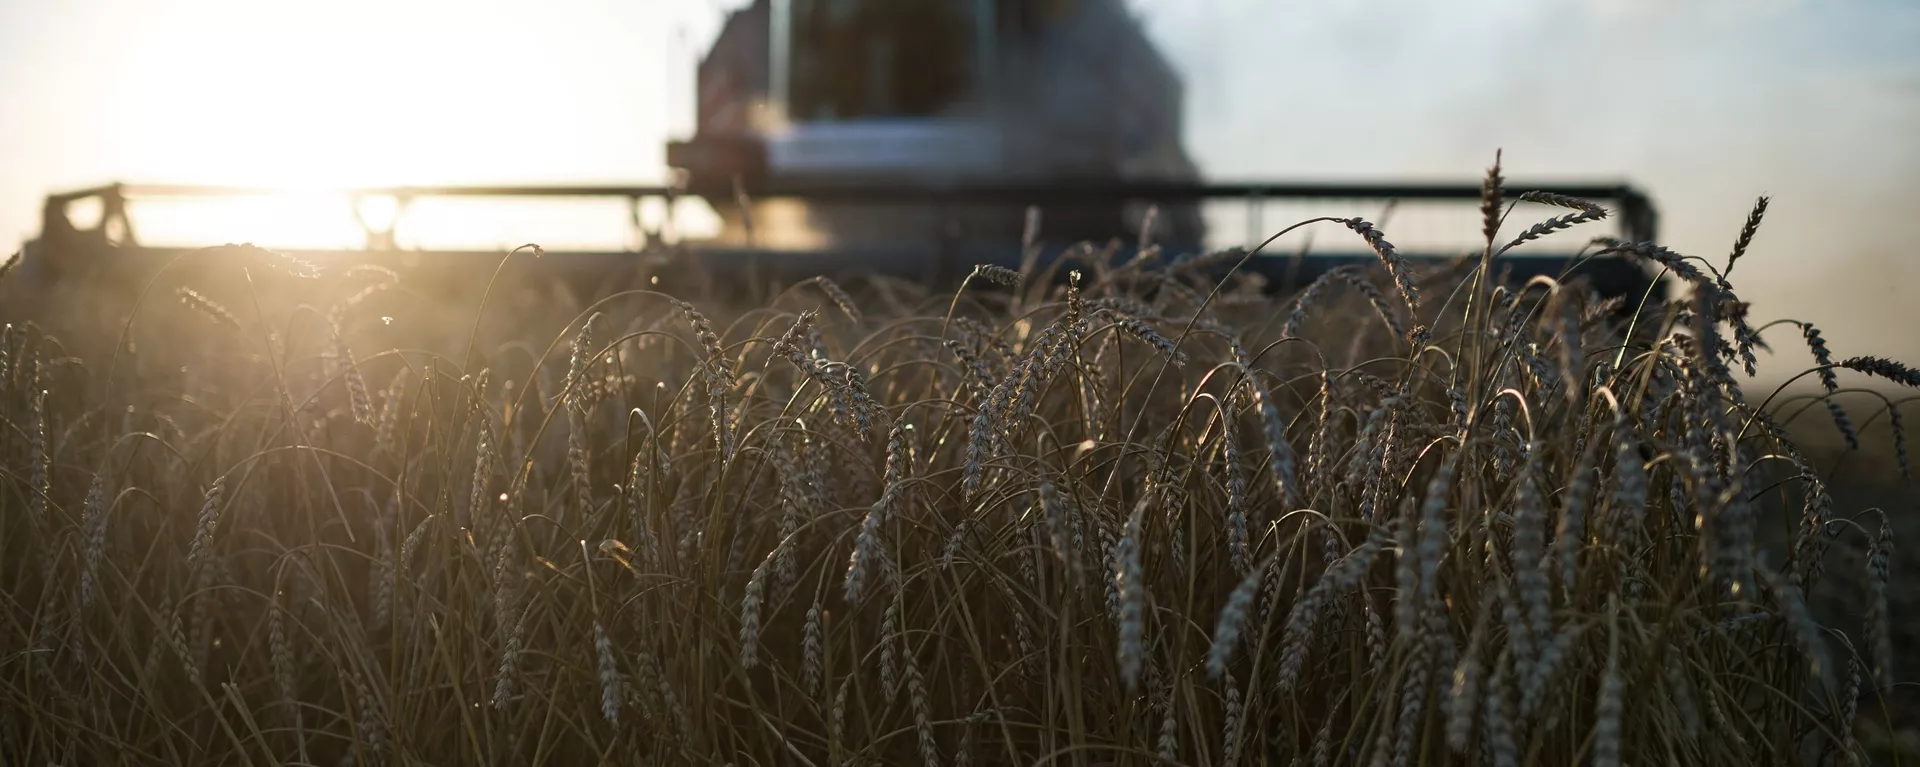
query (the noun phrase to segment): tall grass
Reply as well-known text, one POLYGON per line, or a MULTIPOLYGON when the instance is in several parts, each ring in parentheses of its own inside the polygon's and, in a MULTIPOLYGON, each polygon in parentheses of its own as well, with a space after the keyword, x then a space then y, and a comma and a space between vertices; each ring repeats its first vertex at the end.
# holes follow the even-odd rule
MULTIPOLYGON (((224 295, 158 279, 137 304, 110 307, 123 322, 104 359, 80 359, 38 326, 9 327, 4 340, 0 592, 0 751, 9 763, 444 764, 1769 764, 1862 759, 1854 719, 1878 716, 1901 671, 1890 637, 1888 520, 1834 508, 1817 468, 1777 425, 1778 403, 1743 392, 1731 368, 1767 342, 1721 270, 1648 243, 1591 242, 1582 255, 1634 258, 1685 283, 1680 300, 1601 301, 1576 281, 1498 279, 1514 247, 1572 236, 1606 210, 1546 193, 1520 197, 1575 211, 1534 225, 1511 222, 1496 168, 1486 185, 1484 250, 1453 264, 1416 264, 1361 218, 1303 222, 1358 237, 1381 258, 1378 270, 1338 270, 1291 297, 1269 297, 1231 270, 1247 253, 1117 265, 1085 248, 1061 263, 982 271, 951 295, 882 280, 805 281, 753 308, 706 307, 650 289, 620 290, 576 311, 510 284, 437 325, 389 269, 271 276, 255 258, 224 295), (1853 583, 1866 618, 1819 624, 1809 593, 1853 583), (392 324, 435 328, 382 352, 392 324)), ((1916 383, 1907 367, 1867 357, 1835 361, 1814 345, 1827 392, 1840 371, 1916 383)), ((1746 252, 1765 201, 1733 251, 1746 252)))

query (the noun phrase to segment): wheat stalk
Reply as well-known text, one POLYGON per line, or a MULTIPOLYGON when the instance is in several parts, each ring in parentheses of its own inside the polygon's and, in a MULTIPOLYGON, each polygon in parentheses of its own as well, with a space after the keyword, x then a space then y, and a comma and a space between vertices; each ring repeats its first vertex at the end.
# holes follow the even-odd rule
MULTIPOLYGON (((105 555, 109 507, 106 498, 106 476, 104 468, 96 472, 84 502, 82 526, 85 531, 86 539, 83 568, 81 573, 79 611, 84 612, 92 603, 99 576, 100 565, 105 555)), ((212 535, 209 528, 206 535, 212 535)), ((203 526, 207 524, 203 517, 203 526)))

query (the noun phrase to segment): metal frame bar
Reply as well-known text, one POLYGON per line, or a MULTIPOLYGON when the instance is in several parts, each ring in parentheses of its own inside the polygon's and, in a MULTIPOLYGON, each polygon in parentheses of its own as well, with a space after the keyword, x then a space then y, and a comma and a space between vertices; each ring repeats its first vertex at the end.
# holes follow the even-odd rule
MULTIPOLYGON (((1375 198, 1475 200, 1482 194, 1479 183, 1305 182, 1219 182, 1213 183, 1141 182, 1021 184, 862 184, 827 182, 770 180, 745 183, 746 191, 756 197, 800 197, 841 201, 879 202, 894 201, 923 202, 931 198, 960 202, 1052 201, 1101 202, 1149 198, 1187 200, 1257 196, 1276 198, 1375 198)), ((664 185, 454 185, 291 189, 270 187, 170 184, 115 184, 49 195, 49 200, 70 200, 115 193, 129 197, 164 196, 196 197, 318 192, 373 196, 644 197, 697 193, 702 190, 664 185)), ((1629 184, 1561 183, 1511 183, 1505 185, 1508 190, 1547 190, 1574 197, 1619 200, 1644 196, 1629 184)))
MULTIPOLYGON (((731 204, 743 194, 750 199, 798 199, 826 202, 881 204, 969 204, 1034 205, 1116 204, 1132 201, 1178 202, 1237 199, 1267 202, 1290 199, 1478 200, 1482 194, 1479 183, 1303 182, 1137 182, 1014 184, 1005 183, 883 184, 774 179, 759 181, 733 180, 726 185, 684 187, 665 185, 457 185, 303 189, 297 191, 341 194, 348 197, 387 196, 410 201, 423 197, 533 197, 672 198, 690 195, 707 197, 719 204, 731 204)), ((1617 183, 1513 181, 1505 186, 1509 190, 1545 190, 1579 198, 1613 201, 1617 206, 1623 232, 1631 240, 1652 241, 1658 237, 1658 217, 1649 197, 1630 185, 1617 183)), ((166 184, 117 184, 48 195, 48 213, 76 200, 97 196, 113 204, 140 197, 208 197, 264 195, 296 191, 270 187, 166 184)))

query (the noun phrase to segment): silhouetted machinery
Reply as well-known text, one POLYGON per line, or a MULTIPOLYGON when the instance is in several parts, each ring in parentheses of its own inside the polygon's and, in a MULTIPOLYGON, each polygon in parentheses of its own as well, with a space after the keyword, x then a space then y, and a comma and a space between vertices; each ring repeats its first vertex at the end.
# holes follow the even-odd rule
MULTIPOLYGON (((696 136, 668 145, 668 164, 687 172, 692 190, 723 197, 737 180, 747 187, 773 182, 826 187, 859 185, 905 189, 960 189, 985 185, 1031 188, 1030 200, 950 199, 928 204, 814 200, 790 219, 776 219, 778 208, 745 217, 739 207, 727 207, 723 242, 799 246, 828 242, 843 247, 896 245, 932 235, 950 241, 1008 243, 1021 236, 1021 204, 1047 202, 1046 229, 1052 240, 1104 239, 1143 226, 1148 201, 1044 199, 1049 188, 1119 189, 1135 183, 1196 185, 1199 176, 1181 141, 1182 82, 1118 0, 760 0, 732 14, 698 71, 696 136)), ((1164 201, 1153 220, 1155 238, 1192 247, 1201 241, 1202 227, 1196 200, 1164 201)))
MULTIPOLYGON (((823 274, 882 274, 938 285, 955 281, 978 263, 1018 265, 1030 206, 1042 211, 1041 237, 1053 255, 1077 241, 1151 240, 1176 255, 1204 246, 1203 211, 1244 211, 1251 242, 1259 237, 1263 211, 1276 206, 1369 217, 1398 202, 1468 212, 1456 230, 1476 233, 1479 184, 1202 182, 1182 143, 1182 81, 1119 0, 758 0, 730 15, 698 70, 696 134, 666 147, 676 183, 650 186, 465 186, 344 190, 350 198, 389 197, 401 213, 379 227, 362 220, 367 242, 361 251, 296 251, 313 261, 380 261, 454 276, 485 275, 472 264, 500 251, 426 250, 396 242, 394 226, 410 204, 425 198, 615 198, 631 204, 633 237, 625 244, 550 254, 540 266, 589 294, 615 289, 650 271, 656 275, 689 264, 751 290, 823 274), (717 238, 699 241, 668 237, 641 222, 643 204, 671 212, 688 195, 706 200, 722 220, 717 238)), ((142 246, 132 227, 144 199, 257 195, 271 190, 191 186, 117 184, 48 196, 41 236, 29 245, 24 270, 28 282, 89 280, 137 286, 178 248, 142 246), (89 222, 71 215, 80 204, 100 212, 89 222)), ((1613 233, 1632 240, 1653 240, 1657 217, 1647 198, 1626 184, 1510 184, 1511 190, 1542 189, 1611 204, 1613 233)), ((1357 239, 1299 258, 1261 257, 1246 265, 1283 291, 1333 266, 1371 258, 1357 239)), ((1648 275, 1620 259, 1595 259, 1578 267, 1603 294, 1645 290, 1648 275)), ((1560 273, 1571 252, 1508 258, 1515 277, 1560 273)), ((1398 219, 1383 226, 1408 256, 1457 256, 1460 248, 1409 246, 1398 219)), ((447 291, 471 288, 447 278, 447 291)))

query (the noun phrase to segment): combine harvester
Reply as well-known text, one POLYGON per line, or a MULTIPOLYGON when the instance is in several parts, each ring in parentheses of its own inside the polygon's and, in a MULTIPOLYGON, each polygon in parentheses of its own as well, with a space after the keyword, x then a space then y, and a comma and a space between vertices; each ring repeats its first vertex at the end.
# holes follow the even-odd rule
MULTIPOLYGON (((1029 209, 1041 211, 1042 261, 1084 240, 1103 245, 1123 234, 1110 256, 1123 261, 1149 240, 1175 260, 1209 245, 1205 221, 1241 218, 1251 244, 1264 235, 1263 223, 1285 223, 1310 215, 1393 216, 1380 225, 1409 257, 1450 258, 1474 249, 1479 183, 1205 183, 1182 145, 1182 82, 1119 0, 759 0, 733 13, 698 68, 697 133, 666 148, 679 182, 652 186, 462 186, 342 190, 344 200, 385 199, 394 213, 384 224, 362 220, 366 244, 357 250, 290 250, 318 264, 377 262, 417 276, 452 294, 480 289, 501 251, 435 250, 398 246, 394 232, 411 205, 433 197, 522 201, 533 198, 621 200, 631 213, 628 243, 599 249, 551 249, 532 271, 565 280, 583 299, 646 281, 680 291, 699 273, 697 289, 749 298, 821 273, 854 283, 862 275, 887 276, 936 287, 954 284, 976 264, 1019 265, 1029 209), (700 240, 677 237, 671 213, 688 196, 704 200, 719 215, 718 235, 700 240), (1452 243, 1424 244, 1401 226, 1422 215, 1445 221, 1452 243), (643 227, 641 210, 668 210, 666 221, 643 227)), ((27 248, 22 269, 28 302, 54 284, 137 291, 184 246, 144 246, 135 234, 144 203, 172 198, 229 198, 272 193, 277 190, 169 185, 117 184, 47 197, 42 232, 27 248), (86 222, 70 214, 81 205, 93 211, 86 222)), ((1264 253, 1248 262, 1277 291, 1290 290, 1328 268, 1372 259, 1358 238, 1328 237, 1311 252, 1264 253)), ((1654 240, 1657 216, 1645 195, 1624 184, 1515 184, 1509 193, 1539 188, 1609 205, 1612 235, 1631 240, 1654 240)), ((1645 291, 1649 275, 1621 259, 1580 261, 1576 271, 1607 296, 1645 291)), ((1574 253, 1521 250, 1505 261, 1515 278, 1562 273, 1574 253)))

